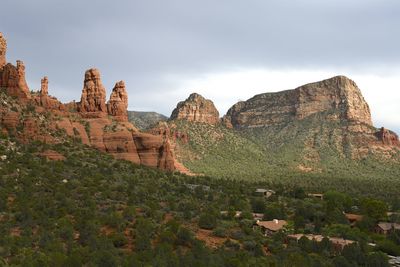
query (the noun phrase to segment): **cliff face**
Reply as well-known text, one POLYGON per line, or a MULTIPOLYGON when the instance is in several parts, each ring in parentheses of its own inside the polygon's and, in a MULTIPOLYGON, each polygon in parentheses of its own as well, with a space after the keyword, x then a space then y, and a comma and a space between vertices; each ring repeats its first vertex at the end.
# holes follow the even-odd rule
POLYGON ((117 82, 110 96, 110 99, 106 105, 106 91, 101 81, 100 72, 96 69, 90 69, 85 72, 84 83, 80 102, 64 104, 49 95, 48 79, 46 75, 41 81, 41 91, 31 93, 25 80, 25 67, 22 61, 17 61, 17 66, 6 64, 5 57, 6 42, 0 33, 0 86, 2 90, 0 94, 0 132, 13 135, 21 141, 26 143, 36 140, 48 143, 64 143, 69 135, 74 140, 80 140, 84 144, 89 145, 99 150, 109 153, 118 159, 124 159, 135 163, 171 171, 175 170, 176 161, 167 136, 155 135, 139 132, 128 120, 127 113, 128 97, 123 81, 117 82))
POLYGON ((360 90, 353 81, 343 76, 338 76, 323 81, 309 84, 299 87, 297 89, 274 93, 260 94, 246 101, 239 102, 229 109, 223 120, 228 127, 241 128, 263 127, 297 120, 301 120, 313 114, 324 112, 330 115, 330 120, 333 119, 351 122, 351 123, 372 126, 371 116, 369 107, 362 95, 360 90))
POLYGON ((219 113, 211 100, 206 99, 199 94, 193 93, 184 101, 178 103, 176 108, 173 111, 170 118, 172 120, 184 120, 192 122, 198 122, 211 124, 215 124, 219 123, 219 113))
POLYGON ((369 107, 356 84, 351 80, 343 76, 338 76, 329 79, 301 86, 296 89, 273 93, 268 93, 257 95, 246 101, 239 102, 230 108, 223 119, 223 123, 228 127, 242 130, 244 134, 270 151, 274 151, 276 157, 286 158, 288 151, 302 162, 299 168, 306 170, 315 169, 316 163, 321 163, 321 159, 330 156, 358 159, 364 158, 374 154, 379 158, 395 158, 399 147, 398 136, 392 132, 385 129, 379 131, 373 126, 369 107))

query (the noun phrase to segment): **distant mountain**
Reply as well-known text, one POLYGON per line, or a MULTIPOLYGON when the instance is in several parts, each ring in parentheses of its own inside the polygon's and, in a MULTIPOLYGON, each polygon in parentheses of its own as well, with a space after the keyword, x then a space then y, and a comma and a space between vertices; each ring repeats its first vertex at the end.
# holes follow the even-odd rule
POLYGON ((150 112, 132 111, 128 111, 128 120, 135 125, 138 129, 143 130, 149 129, 161 121, 165 121, 169 118, 161 114, 154 112, 150 112))
MULTIPOLYGON (((393 182, 400 184, 400 144, 397 134, 384 128, 375 128, 372 123, 370 109, 356 83, 344 76, 337 76, 329 79, 301 86, 296 89, 273 93, 260 94, 234 105, 218 124, 193 120, 191 116, 182 116, 157 127, 169 129, 153 130, 153 133, 169 134, 176 157, 192 172, 212 176, 239 179, 278 182, 288 185, 295 184, 308 188, 313 187, 328 189, 337 188, 344 190, 362 190, 364 194, 372 193, 381 195, 398 194, 392 189, 393 182), (361 181, 365 185, 364 189, 351 185, 361 181), (373 188, 375 192, 366 192, 373 188)), ((200 119, 207 114, 206 103, 199 101, 187 108, 200 119)))

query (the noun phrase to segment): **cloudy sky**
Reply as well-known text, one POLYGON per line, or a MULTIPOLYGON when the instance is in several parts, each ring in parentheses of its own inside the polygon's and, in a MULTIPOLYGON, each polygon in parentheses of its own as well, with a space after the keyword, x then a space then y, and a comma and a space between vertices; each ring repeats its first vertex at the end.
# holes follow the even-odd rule
POLYGON ((84 71, 94 66, 100 69, 103 82, 109 93, 116 81, 125 80, 129 95, 129 110, 155 111, 169 115, 177 102, 184 99, 192 92, 197 92, 213 100, 222 115, 232 105, 239 100, 245 100, 259 93, 291 89, 306 83, 324 79, 340 74, 348 76, 358 84, 371 107, 376 126, 385 126, 400 132, 400 0, 264 0, 106 0, 68 0, 2 0, 2 10, 0 30, 7 38, 9 47, 7 57, 11 63, 20 58, 25 62, 28 82, 32 90, 39 88, 40 78, 46 74, 49 78, 50 93, 63 101, 79 100, 82 88, 84 71))

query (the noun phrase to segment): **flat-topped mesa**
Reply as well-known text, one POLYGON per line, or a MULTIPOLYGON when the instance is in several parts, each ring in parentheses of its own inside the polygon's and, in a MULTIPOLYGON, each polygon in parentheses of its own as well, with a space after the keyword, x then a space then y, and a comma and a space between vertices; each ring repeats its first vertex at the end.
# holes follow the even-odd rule
POLYGON ((170 118, 172 120, 186 120, 192 122, 199 122, 211 124, 216 124, 220 121, 219 117, 219 113, 211 100, 206 99, 200 95, 196 93, 192 93, 186 100, 178 103, 176 108, 173 111, 170 118))
POLYGON ((93 68, 86 71, 85 74, 84 85, 82 91, 81 100, 78 106, 78 111, 83 115, 87 117, 105 117, 107 110, 105 102, 106 102, 106 91, 101 81, 100 77, 100 73, 97 69, 93 68))
POLYGON ((313 114, 325 112, 329 118, 356 124, 372 126, 371 116, 369 107, 362 95, 360 90, 353 81, 343 76, 337 76, 332 78, 318 82, 307 84, 293 90, 289 90, 275 93, 268 93, 257 95, 247 101, 243 101, 236 104, 229 109, 223 120, 227 126, 231 125, 236 128, 241 128, 262 127, 297 120, 301 120, 313 114))
POLYGON ((4 38, 2 33, 0 31, 0 70, 5 66, 7 62, 6 61, 6 57, 7 43, 5 38, 4 38))
POLYGON ((110 98, 107 104, 108 114, 114 116, 114 118, 118 121, 128 121, 128 114, 127 110, 128 106, 128 96, 125 88, 125 84, 124 81, 120 81, 115 84, 115 85, 110 96, 110 98))

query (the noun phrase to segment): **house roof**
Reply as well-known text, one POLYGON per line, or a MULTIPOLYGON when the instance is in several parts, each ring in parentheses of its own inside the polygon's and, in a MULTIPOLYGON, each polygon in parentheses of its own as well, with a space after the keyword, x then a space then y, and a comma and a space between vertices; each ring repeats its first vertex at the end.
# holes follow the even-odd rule
POLYGON ((264 193, 268 191, 267 189, 263 189, 259 188, 254 191, 257 193, 264 193))
MULTIPOLYGON (((301 239, 303 236, 309 239, 310 240, 315 240, 316 242, 320 242, 322 241, 324 237, 321 235, 315 235, 311 234, 307 235, 301 234, 291 234, 293 235, 288 235, 289 238, 292 238, 297 240, 297 241, 301 239)), ((350 244, 354 243, 354 241, 352 240, 347 240, 342 238, 334 237, 327 237, 332 244, 339 245, 343 247, 350 244)))
POLYGON ((321 235, 316 235, 308 234, 310 235, 298 234, 291 234, 293 235, 288 235, 289 238, 293 238, 294 239, 299 240, 304 236, 310 240, 314 240, 318 242, 321 242, 322 241, 324 237, 321 235))
POLYGON ((388 231, 394 228, 394 229, 399 230, 400 230, 400 224, 395 223, 383 222, 379 222, 377 226, 383 230, 386 231, 388 231))
POLYGON ((271 221, 257 221, 256 225, 257 224, 259 226, 274 232, 281 230, 287 223, 285 220, 273 220, 271 221))

